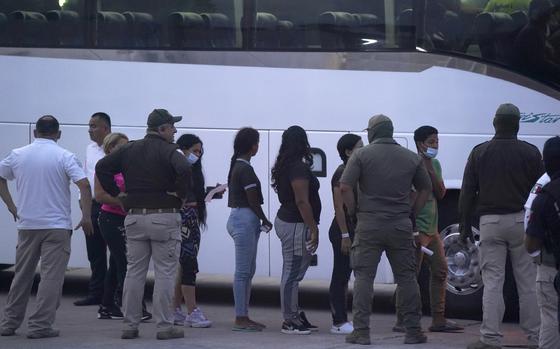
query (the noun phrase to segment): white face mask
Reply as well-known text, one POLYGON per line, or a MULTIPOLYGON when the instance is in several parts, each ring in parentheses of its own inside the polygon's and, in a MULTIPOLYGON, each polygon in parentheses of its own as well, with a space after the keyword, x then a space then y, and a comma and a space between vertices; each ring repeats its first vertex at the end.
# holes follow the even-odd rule
POLYGON ((195 164, 199 159, 199 157, 192 153, 189 153, 188 157, 187 155, 187 162, 191 165, 195 164))
POLYGON ((438 153, 438 149, 434 148, 432 148, 428 147, 425 153, 424 153, 426 157, 431 159, 436 157, 438 153))

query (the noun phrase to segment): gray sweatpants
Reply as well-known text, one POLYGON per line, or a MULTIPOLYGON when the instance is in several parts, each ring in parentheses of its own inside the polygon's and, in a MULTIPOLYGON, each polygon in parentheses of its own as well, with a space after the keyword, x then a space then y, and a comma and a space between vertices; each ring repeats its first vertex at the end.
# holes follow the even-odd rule
POLYGON ((180 241, 181 217, 179 213, 155 213, 153 214, 129 214, 125 219, 125 225, 127 240, 127 257, 128 263, 123 292, 123 304, 125 329, 137 329, 142 318, 142 302, 144 290, 150 259, 153 260, 155 278, 153 300, 153 312, 158 331, 164 331, 170 329, 173 325, 173 312, 172 307, 179 255, 180 241))
POLYGON ((285 222, 278 218, 276 218, 274 226, 277 235, 281 242, 282 249, 283 263, 280 292, 281 298, 281 307, 284 319, 289 320, 297 319, 299 315, 298 295, 299 289, 299 283, 303 278, 310 264, 311 259, 311 255, 306 248, 306 243, 310 229, 303 223, 291 223, 285 222))
POLYGON ((56 311, 60 304, 64 277, 70 254, 71 245, 70 241, 71 231, 62 229, 45 230, 19 230, 18 235, 18 243, 16 252, 15 271, 14 278, 11 285, 4 310, 4 317, 0 326, 6 328, 16 329, 20 327, 24 319, 36 270, 39 260, 41 260, 40 273, 41 277, 36 297, 36 310, 29 316, 28 329, 29 333, 51 329, 55 319, 56 311))

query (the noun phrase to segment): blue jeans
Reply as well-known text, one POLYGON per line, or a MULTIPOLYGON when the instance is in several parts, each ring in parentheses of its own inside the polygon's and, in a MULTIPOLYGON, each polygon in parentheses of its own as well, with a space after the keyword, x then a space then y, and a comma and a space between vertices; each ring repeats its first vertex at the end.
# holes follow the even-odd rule
POLYGON ((232 208, 227 224, 227 229, 235 244, 235 270, 233 288, 236 316, 241 317, 248 316, 248 307, 250 298, 252 281, 256 268, 256 260, 258 241, 260 234, 260 220, 250 208, 232 208))

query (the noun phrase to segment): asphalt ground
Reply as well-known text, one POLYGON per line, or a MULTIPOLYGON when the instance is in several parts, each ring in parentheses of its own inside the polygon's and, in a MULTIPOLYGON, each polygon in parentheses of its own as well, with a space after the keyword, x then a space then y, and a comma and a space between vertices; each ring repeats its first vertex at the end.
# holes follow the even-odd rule
MULTIPOLYGON (((255 348, 349 348, 356 347, 344 343, 344 336, 330 334, 331 316, 328 307, 328 283, 318 281, 304 281, 301 286, 300 295, 300 303, 311 322, 319 326, 319 332, 300 336, 281 334, 280 329, 282 320, 279 306, 278 281, 270 278, 255 278, 250 313, 252 318, 269 326, 263 332, 255 333, 231 332, 234 315, 230 276, 220 276, 200 275, 198 282, 198 302, 208 318, 214 322, 212 327, 207 329, 185 328, 185 338, 165 341, 159 341, 155 339, 156 332, 155 323, 143 323, 140 328, 140 338, 133 340, 120 340, 122 322, 115 320, 97 320, 97 306, 77 307, 72 304, 74 300, 85 295, 87 288, 88 270, 75 270, 67 272, 61 305, 57 313, 56 328, 60 329, 62 335, 56 338, 32 340, 26 338, 26 323, 18 330, 16 336, 8 337, 0 337, 0 349, 28 349, 58 348, 63 349, 86 348, 133 348, 137 349, 152 348, 210 348, 214 349, 238 348, 242 349, 255 348)), ((403 345, 404 335, 390 331, 395 320, 392 298, 394 285, 376 285, 376 294, 373 305, 374 312, 371 317, 371 337, 373 346, 383 348, 465 348, 467 344, 478 339, 480 321, 465 319, 454 319, 466 328, 463 333, 428 333, 428 343, 421 345, 403 345)), ((504 344, 508 347, 524 348, 526 344, 523 334, 516 323, 504 323, 502 329, 505 337, 504 344)), ((0 304, 4 306, 13 271, 0 272, 0 304)), ((429 327, 432 318, 426 316, 421 320, 425 330, 429 327)), ((28 312, 34 308, 34 296, 28 305, 28 312)), ((151 280, 148 284, 148 294, 152 286, 151 280)), ((148 303, 149 310, 152 304, 148 303)))

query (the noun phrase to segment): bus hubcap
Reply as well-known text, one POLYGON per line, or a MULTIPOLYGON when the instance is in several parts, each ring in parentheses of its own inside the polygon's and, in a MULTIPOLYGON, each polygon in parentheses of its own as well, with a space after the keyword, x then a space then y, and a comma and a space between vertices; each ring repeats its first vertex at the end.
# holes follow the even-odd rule
MULTIPOLYGON (((458 295, 466 295, 474 293, 483 286, 481 277, 480 268, 478 242, 472 243, 470 241, 464 244, 460 241, 459 234, 459 224, 453 224, 444 229, 441 233, 441 235, 448 267, 447 290, 458 295)), ((473 233, 477 239, 480 233, 473 226, 473 233)))

